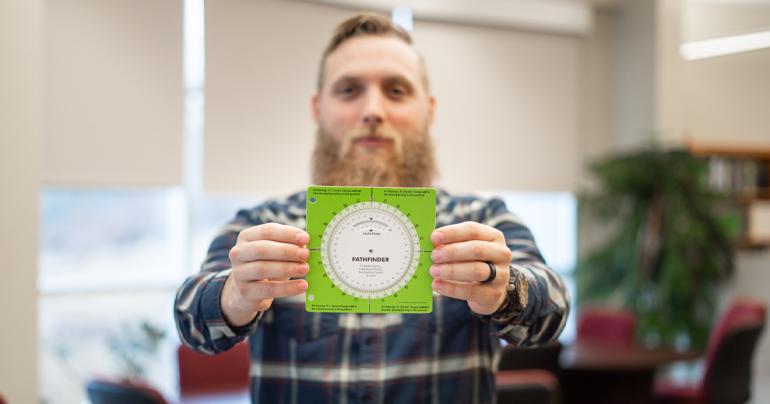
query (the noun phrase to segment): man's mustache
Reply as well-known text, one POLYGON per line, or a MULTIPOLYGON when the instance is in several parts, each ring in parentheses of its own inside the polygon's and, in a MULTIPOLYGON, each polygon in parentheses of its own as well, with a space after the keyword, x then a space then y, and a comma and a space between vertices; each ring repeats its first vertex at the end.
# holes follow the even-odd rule
POLYGON ((365 135, 359 135, 355 136, 350 140, 354 142, 358 140, 384 140, 391 141, 395 140, 393 137, 389 136, 384 136, 380 134, 369 134, 365 135))
POLYGON ((347 133, 342 142, 339 152, 339 158, 345 158, 351 151, 352 146, 357 140, 374 139, 388 141, 394 144, 397 148, 396 153, 400 154, 400 147, 401 139, 399 138, 399 134, 392 129, 387 127, 367 128, 362 128, 355 128, 347 133))
POLYGON ((349 137, 350 141, 352 142, 363 139, 377 139, 395 141, 396 139, 396 134, 389 130, 385 129, 379 129, 374 131, 354 131, 352 136, 349 137))

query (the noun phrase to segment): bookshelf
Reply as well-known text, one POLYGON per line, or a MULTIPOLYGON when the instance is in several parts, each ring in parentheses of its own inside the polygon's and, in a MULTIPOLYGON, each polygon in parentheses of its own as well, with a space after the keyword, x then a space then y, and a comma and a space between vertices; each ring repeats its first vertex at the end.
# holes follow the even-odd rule
POLYGON ((742 237, 739 247, 748 248, 770 248, 770 142, 728 141, 711 141, 687 139, 684 144, 693 155, 707 159, 709 166, 709 185, 716 191, 721 192, 733 197, 734 201, 739 204, 743 217, 743 228, 742 237))

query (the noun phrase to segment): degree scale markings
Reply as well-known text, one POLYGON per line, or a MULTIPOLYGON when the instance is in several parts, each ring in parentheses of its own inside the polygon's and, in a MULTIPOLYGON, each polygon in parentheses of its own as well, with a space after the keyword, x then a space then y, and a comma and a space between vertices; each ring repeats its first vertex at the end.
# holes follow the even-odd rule
POLYGON ((413 276, 419 263, 419 238, 412 222, 399 210, 389 205, 378 202, 352 204, 336 214, 327 225, 322 238, 321 252, 323 264, 329 279, 342 291, 352 296, 367 299, 383 298, 396 292, 408 283, 409 279, 413 276))

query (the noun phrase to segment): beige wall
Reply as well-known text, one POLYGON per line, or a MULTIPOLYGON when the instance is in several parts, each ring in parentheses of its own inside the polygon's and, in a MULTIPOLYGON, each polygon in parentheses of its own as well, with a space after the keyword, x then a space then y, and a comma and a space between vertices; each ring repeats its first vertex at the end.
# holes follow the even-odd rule
POLYGON ((683 0, 682 5, 682 41, 686 42, 753 32, 770 30, 770 2, 759 0, 735 0, 725 1, 703 0, 683 0))
POLYGON ((433 132, 436 141, 438 162, 442 173, 439 183, 452 189, 466 191, 485 189, 544 190, 575 190, 580 173, 581 162, 580 143, 580 81, 582 41, 577 37, 547 35, 506 30, 433 23, 417 22, 415 28, 417 47, 425 56, 437 102, 436 122, 433 132))
POLYGON ((310 100, 315 87, 318 62, 327 37, 335 24, 351 12, 331 7, 296 2, 259 0, 226 0, 206 3, 206 87, 204 158, 204 189, 216 192, 291 192, 305 186, 309 180, 309 159, 314 137, 310 100))
POLYGON ((761 140, 770 141, 770 114, 766 113, 770 100, 770 49, 699 60, 685 61, 678 57, 677 51, 680 43, 687 41, 770 29, 770 3, 742 1, 733 3, 698 0, 668 1, 660 0, 657 7, 656 34, 657 60, 656 85, 659 90, 656 102, 658 113, 658 137, 668 143, 679 143, 683 135, 698 138, 741 141, 761 140))
POLYGON ((770 143, 770 60, 770 49, 732 55, 723 57, 685 62, 683 69, 686 129, 693 137, 726 140, 732 139, 741 140, 751 139, 760 140, 770 143))
POLYGON ((770 140, 770 115, 765 112, 770 101, 770 49, 704 60, 685 61, 677 54, 682 40, 713 36, 720 32, 749 32, 760 27, 770 28, 770 4, 758 2, 737 2, 735 6, 724 2, 709 2, 701 0, 664 0, 641 2, 624 0, 617 2, 612 10, 598 13, 596 27, 599 32, 604 24, 610 31, 589 38, 589 49, 604 39, 610 42, 603 47, 610 49, 610 89, 612 110, 608 117, 614 132, 614 144, 621 147, 657 140, 667 145, 680 144, 684 135, 709 139, 770 140))
POLYGON ((655 9, 653 1, 620 1, 615 11, 615 17, 610 34, 614 38, 611 42, 613 80, 612 85, 614 118, 613 125, 616 138, 615 143, 619 148, 635 147, 653 140, 655 127, 655 87, 653 83, 655 75, 655 62, 654 29, 655 9))
MULTIPOLYGON (((425 56, 438 106, 434 132, 442 174, 440 184, 459 190, 498 189, 566 190, 575 189, 580 167, 580 78, 582 43, 577 37, 527 33, 517 31, 418 21, 414 24, 416 45, 425 56)), ((242 192, 288 192, 306 186, 309 180, 309 157, 314 139, 309 100, 314 88, 320 53, 335 24, 352 12, 325 6, 296 2, 231 0, 207 3, 207 44, 206 122, 204 187, 209 191, 242 192)))
POLYGON ((0 187, 3 196, 0 200, 0 254, 3 260, 2 279, 0 286, 0 305, 3 309, 2 331, 0 335, 0 395, 4 395, 10 403, 34 403, 38 401, 37 380, 37 276, 36 257, 37 247, 38 187, 40 179, 41 83, 41 51, 43 27, 43 2, 39 0, 0 0, 0 187))
POLYGON ((681 34, 681 9, 679 1, 656 0, 652 24, 654 28, 654 64, 655 72, 653 86, 655 90, 654 106, 655 110, 655 138, 665 145, 680 145, 682 136, 686 131, 687 121, 685 111, 688 105, 684 88, 683 75, 684 62, 679 54, 679 50, 681 34))
POLYGON ((581 105, 582 125, 580 147, 583 158, 589 161, 607 153, 614 149, 616 140, 615 125, 615 106, 613 102, 614 83, 616 79, 616 74, 613 69, 612 37, 617 24, 615 11, 600 10, 595 13, 593 29, 585 39, 583 46, 582 68, 580 73, 581 93, 581 105))
POLYGON ((46 53, 48 84, 46 91, 46 123, 43 170, 45 183, 67 185, 179 185, 182 179, 183 99, 182 64, 182 0, 68 0, 46 2, 46 53))

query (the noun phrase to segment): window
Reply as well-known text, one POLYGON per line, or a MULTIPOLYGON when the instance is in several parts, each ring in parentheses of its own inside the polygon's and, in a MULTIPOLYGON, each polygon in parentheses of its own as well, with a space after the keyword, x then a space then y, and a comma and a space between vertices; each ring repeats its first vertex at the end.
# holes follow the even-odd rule
MULTIPOLYGON (((575 308, 575 288, 574 269, 576 264, 577 244, 577 202, 573 194, 566 192, 517 192, 504 191, 500 192, 484 192, 485 197, 497 196, 504 200, 508 209, 519 217, 530 228, 537 244, 549 267, 561 275, 570 293, 571 307, 575 308)), ((572 312, 560 337, 560 341, 568 343, 574 340, 576 329, 575 316, 572 312)))
POLYGON ((176 283, 187 273, 183 269, 186 239, 185 234, 186 222, 184 193, 178 189, 86 189, 48 188, 41 193, 41 218, 39 261, 40 268, 39 285, 40 292, 86 291, 121 288, 167 286, 176 283))

